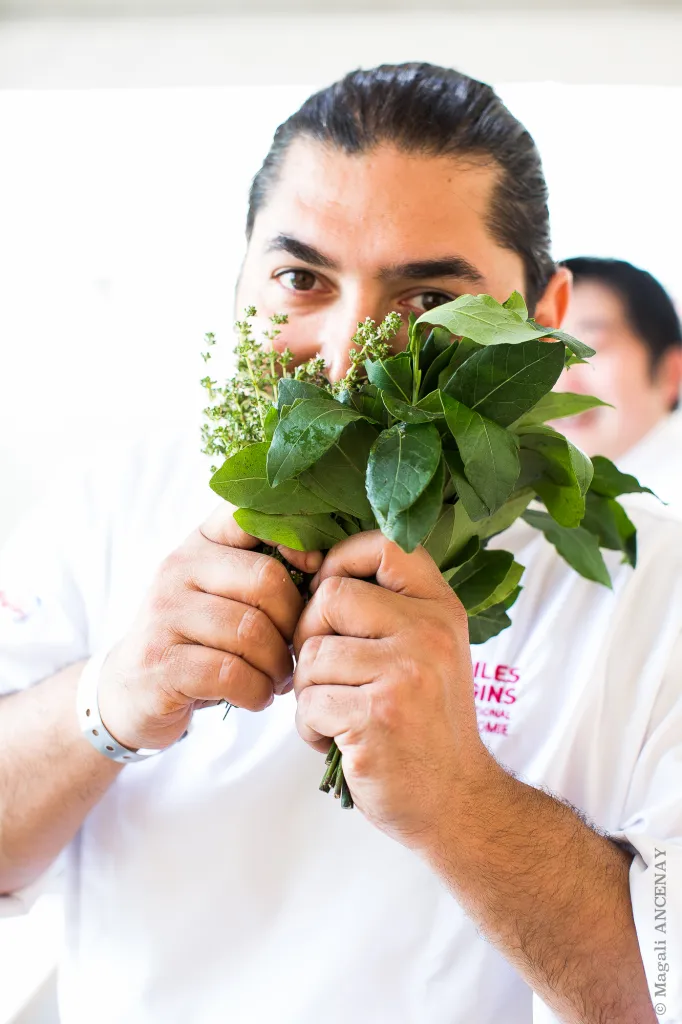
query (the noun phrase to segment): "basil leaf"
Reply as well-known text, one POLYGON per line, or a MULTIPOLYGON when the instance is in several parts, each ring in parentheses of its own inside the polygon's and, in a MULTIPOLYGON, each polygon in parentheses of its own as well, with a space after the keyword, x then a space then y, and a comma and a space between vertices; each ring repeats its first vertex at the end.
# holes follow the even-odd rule
MULTIPOLYGON (((420 389, 420 395, 427 395, 438 388, 438 382, 441 372, 448 367, 454 355, 455 350, 457 346, 456 344, 450 344, 439 353, 430 364, 422 379, 420 389)), ((443 331, 444 334, 448 333, 442 329, 438 329, 443 331)))
POLYGON ((503 304, 503 307, 508 310, 511 310, 518 314, 524 321, 528 319, 528 310, 524 298, 518 291, 514 291, 503 304))
POLYGON ((283 405, 293 405, 297 399, 321 399, 334 401, 334 397, 329 391, 307 382, 290 377, 286 377, 279 380, 277 387, 277 404, 280 411, 283 405))
POLYGON ((234 514, 235 521, 248 534, 271 544, 281 544, 296 550, 304 551, 329 549, 348 536, 341 526, 329 515, 320 514, 312 515, 273 515, 246 508, 239 508, 234 514))
POLYGON ((499 634, 511 625, 511 620, 507 614, 505 604, 501 603, 489 608, 479 614, 468 618, 469 636, 469 641, 471 645, 481 644, 499 634))
POLYGON ((378 435, 375 428, 362 419, 346 427, 340 437, 324 455, 300 476, 299 481, 335 509, 363 519, 371 519, 373 515, 365 490, 365 476, 369 452, 378 435))
POLYGON ((557 523, 547 512, 528 510, 522 515, 528 524, 544 533, 547 540, 554 545, 558 553, 582 576, 611 588, 612 586, 610 576, 599 547, 598 538, 583 527, 567 528, 557 523))
POLYGON ((420 351, 419 362, 419 368, 422 374, 426 373, 436 358, 451 346, 452 339, 448 331, 437 327, 432 329, 420 351))
POLYGON ((437 430, 433 424, 420 424, 406 425, 400 424, 382 432, 370 451, 366 477, 366 491, 374 513, 381 527, 395 519, 398 514, 411 506, 423 492, 438 468, 441 455, 441 441, 437 430))
POLYGON ((593 396, 563 392, 549 392, 528 412, 511 426, 515 428, 544 423, 549 420, 578 415, 581 413, 596 407, 605 406, 612 407, 607 403, 593 396))
POLYGON ((438 387, 442 388, 458 368, 477 351, 481 351, 482 346, 467 338, 463 338, 456 344, 455 349, 447 366, 440 373, 438 379, 438 387))
POLYGON ((444 477, 444 469, 442 461, 432 478, 418 499, 410 507, 399 513, 382 527, 382 532, 409 554, 427 537, 435 525, 441 512, 444 477))
POLYGON ((364 384, 356 391, 343 391, 339 394, 338 401, 347 406, 354 409, 368 419, 382 426, 388 426, 388 415, 382 400, 382 393, 374 384, 364 384))
POLYGON ((264 420, 264 431, 266 441, 271 441, 279 419, 277 408, 274 406, 270 406, 264 420))
POLYGON ((465 476, 491 514, 501 507, 513 491, 520 473, 520 465, 516 440, 511 433, 491 420, 470 409, 447 394, 442 394, 442 402, 448 427, 457 443, 463 462, 465 476))
POLYGON ((537 338, 539 329, 513 308, 505 307, 487 294, 473 295, 463 295, 452 301, 421 314, 416 322, 442 326, 458 337, 465 337, 480 345, 519 344, 537 338))
POLYGON ((504 600, 517 586, 524 570, 523 566, 515 562, 512 553, 500 550, 481 550, 461 566, 446 571, 443 576, 457 595, 467 611, 473 615, 481 613, 487 608, 504 600))
POLYGON ((447 448, 444 451, 446 463, 451 475, 457 496, 464 506, 469 517, 474 523, 489 516, 489 510, 486 504, 479 496, 466 477, 464 470, 464 464, 459 451, 447 448))
POLYGON ((606 497, 614 498, 626 493, 648 493, 656 496, 650 488, 642 486, 634 476, 623 473, 609 460, 603 456, 595 456, 592 460, 594 471, 591 487, 593 491, 606 497))
POLYGON ((348 424, 362 418, 361 414, 335 401, 330 402, 324 399, 308 399, 293 407, 285 419, 281 420, 275 430, 267 457, 267 474, 270 485, 277 485, 297 475, 310 466, 331 447, 348 424))
MULTIPOLYGON (((520 432, 519 441, 522 449, 528 449, 540 455, 540 462, 535 465, 541 471, 535 483, 535 490, 555 520, 562 525, 569 528, 578 527, 585 514, 585 496, 592 477, 592 464, 588 457, 564 437, 550 428, 536 427, 520 432)), ((524 473, 528 471, 528 464, 524 462, 524 473)))
POLYGON ((411 359, 407 352, 402 352, 397 355, 374 361, 370 359, 365 360, 365 366, 369 381, 385 393, 409 403, 412 399, 412 384, 413 386, 411 359))
POLYGON ((550 337, 562 342, 575 358, 573 362, 583 362, 596 354, 594 350, 569 334, 562 331, 544 327, 535 323, 534 321, 529 321, 536 329, 541 337, 550 337))
POLYGON ((458 368, 442 390, 465 405, 503 426, 508 426, 536 404, 555 384, 563 369, 564 345, 535 341, 529 341, 519 345, 499 345, 476 352, 458 368))
POLYGON ((210 486, 219 495, 233 505, 245 507, 262 512, 289 514, 331 512, 335 510, 333 503, 329 503, 305 487, 299 480, 290 480, 272 488, 267 482, 266 462, 269 443, 265 441, 247 446, 227 460, 211 479, 210 486))
POLYGON ((427 408, 420 405, 412 405, 390 396, 382 392, 383 403, 388 412, 396 419, 408 423, 421 423, 430 422, 435 420, 442 419, 444 415, 442 405, 438 402, 438 408, 434 411, 429 411, 427 408))
POLYGON ((487 539, 502 532, 511 526, 525 511, 535 495, 534 487, 524 487, 511 495, 509 499, 496 513, 478 522, 473 522, 461 501, 451 504, 446 504, 436 525, 424 543, 425 548, 442 571, 449 569, 456 563, 458 556, 473 538, 487 539))
POLYGON ((637 545, 636 528, 621 505, 614 499, 599 495, 589 490, 586 496, 586 513, 581 526, 598 537, 599 547, 622 551, 626 562, 635 568, 637 559, 637 545))

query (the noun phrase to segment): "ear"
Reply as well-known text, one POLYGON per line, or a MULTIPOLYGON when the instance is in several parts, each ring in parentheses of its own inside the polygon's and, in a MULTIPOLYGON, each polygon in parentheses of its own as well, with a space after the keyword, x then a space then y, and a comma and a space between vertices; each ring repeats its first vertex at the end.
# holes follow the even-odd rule
POLYGON ((537 303, 534 319, 540 324, 547 327, 560 328, 567 311, 571 295, 572 285, 572 275, 566 267, 558 267, 549 282, 542 296, 537 303))
POLYGON ((666 406, 671 411, 680 400, 682 385, 682 346, 676 345, 666 351, 659 361, 654 374, 654 379, 663 396, 666 406))

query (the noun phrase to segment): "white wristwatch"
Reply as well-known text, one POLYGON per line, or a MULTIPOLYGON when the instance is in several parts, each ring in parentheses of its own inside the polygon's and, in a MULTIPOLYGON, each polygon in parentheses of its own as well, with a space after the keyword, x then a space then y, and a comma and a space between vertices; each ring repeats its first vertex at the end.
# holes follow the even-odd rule
POLYGON ((102 667, 109 653, 108 649, 94 655, 87 663, 82 673, 78 684, 76 701, 78 718, 82 734, 99 753, 116 762, 125 764, 140 761, 163 752, 163 748, 158 750, 150 749, 133 750, 122 745, 111 735, 102 722, 98 704, 98 683, 102 667))

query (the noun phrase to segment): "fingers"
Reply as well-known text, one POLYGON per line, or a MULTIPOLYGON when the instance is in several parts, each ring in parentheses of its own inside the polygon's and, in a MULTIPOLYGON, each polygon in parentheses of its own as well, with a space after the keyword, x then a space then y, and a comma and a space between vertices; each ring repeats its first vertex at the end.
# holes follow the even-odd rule
POLYGON ((226 700, 233 705, 252 711, 262 711, 274 700, 271 679, 236 655, 195 644, 176 644, 168 648, 166 656, 156 670, 159 677, 159 691, 167 696, 170 692, 193 701, 213 701, 226 700))
MULTIPOLYGON (((217 544, 242 549, 253 549, 261 543, 259 539, 252 537, 240 528, 232 516, 236 507, 223 500, 200 527, 200 532, 205 539, 217 544)), ((300 552, 282 545, 278 545, 279 550, 290 564, 301 571, 308 573, 314 573, 318 571, 323 561, 323 554, 318 551, 300 552)))
POLYGON ((200 533, 208 540, 218 544, 236 548, 249 549, 256 547, 261 541, 249 535, 238 526, 233 517, 235 506, 223 500, 199 528, 200 533))
POLYGON ((307 640, 302 646, 294 674, 294 688, 298 697, 307 686, 340 684, 358 686, 373 682, 385 674, 387 651, 382 642, 342 636, 322 636, 316 635, 307 640))
POLYGON ((364 578, 375 577, 380 586, 396 593, 412 597, 432 599, 442 596, 445 590, 452 592, 443 579, 433 560, 423 548, 419 547, 410 554, 405 553, 398 545, 388 540, 378 531, 358 533, 337 544, 327 555, 319 572, 310 585, 313 593, 321 582, 332 576, 364 578))
POLYGON ((166 591, 189 588, 256 607, 266 614, 285 638, 291 639, 304 602, 285 567, 275 559, 267 555, 206 542, 200 535, 196 541, 175 552, 166 559, 161 586, 166 591))
POLYGON ((398 632, 409 610, 402 598, 368 581, 333 575, 324 579, 317 588, 314 596, 304 609, 296 627, 293 644, 297 657, 307 638, 335 633, 342 635, 371 639, 378 639, 398 632))
POLYGON ((287 645, 280 633, 267 615, 258 608, 200 592, 189 592, 178 608, 176 615, 171 614, 168 618, 168 627, 188 641, 241 657, 251 666, 270 679, 276 692, 280 692, 289 681, 293 670, 292 658, 287 645))
POLYGON ((342 685, 309 686, 301 693, 297 704, 296 723, 298 732, 305 741, 319 750, 327 749, 331 737, 342 743, 344 734, 355 731, 360 731, 367 720, 368 714, 367 699, 362 688, 342 685))

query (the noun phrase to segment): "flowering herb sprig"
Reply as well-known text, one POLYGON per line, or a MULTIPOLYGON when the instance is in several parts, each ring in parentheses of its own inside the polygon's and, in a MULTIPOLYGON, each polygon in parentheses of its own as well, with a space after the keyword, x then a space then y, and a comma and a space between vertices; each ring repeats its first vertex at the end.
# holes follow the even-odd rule
MULTIPOLYGON (((612 586, 601 548, 618 550, 633 567, 636 561, 636 531, 617 498, 624 493, 647 490, 603 457, 589 458, 548 423, 605 404, 594 397, 551 391, 565 367, 587 360, 595 352, 569 335, 534 323, 517 292, 502 305, 488 295, 465 295, 409 321, 407 350, 393 353, 390 345, 403 321, 395 312, 378 325, 369 320, 359 325, 351 343, 349 371, 340 382, 328 382, 319 356, 293 370, 290 351, 277 352, 275 344, 285 317, 275 317, 263 345, 252 337, 253 308, 237 325, 236 374, 220 388, 209 378, 202 380, 211 400, 203 433, 204 451, 226 458, 210 479, 213 490, 237 507, 234 519, 246 532, 268 543, 303 550, 325 550, 356 532, 377 529, 408 552, 422 544, 467 610, 471 643, 483 643, 511 625, 508 613, 520 593, 523 568, 510 553, 487 545, 520 517, 544 535, 575 570, 591 581, 612 586)), ((353 804, 343 772, 341 752, 332 740, 321 789, 334 792, 345 808, 353 804)))

